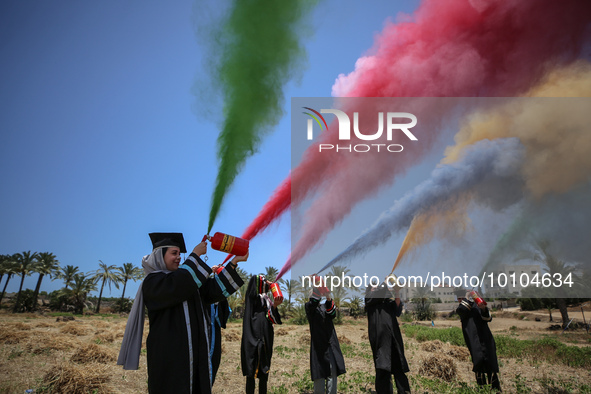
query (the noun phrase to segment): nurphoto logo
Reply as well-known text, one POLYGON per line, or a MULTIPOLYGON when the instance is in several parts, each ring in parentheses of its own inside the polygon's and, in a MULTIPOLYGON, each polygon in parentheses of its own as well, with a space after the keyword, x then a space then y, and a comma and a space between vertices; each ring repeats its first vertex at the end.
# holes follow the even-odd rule
MULTIPOLYGON (((326 128, 328 131, 328 126, 326 121, 322 114, 331 114, 335 115, 338 122, 338 141, 351 141, 352 135, 352 131, 355 138, 362 141, 376 141, 382 138, 384 131, 384 123, 386 123, 386 140, 391 142, 395 133, 401 132, 412 141, 418 141, 417 137, 409 130, 417 125, 417 117, 411 113, 403 112, 377 112, 378 126, 376 132, 361 132, 359 125, 359 112, 353 112, 353 128, 351 128, 351 121, 349 115, 343 111, 335 109, 320 109, 320 112, 308 107, 302 107, 311 112, 302 112, 311 118, 307 120, 307 140, 313 140, 314 136, 314 121, 319 125, 321 133, 326 128)), ((353 152, 364 153, 372 151, 394 153, 403 151, 403 146, 399 144, 373 143, 351 144, 341 144, 319 143, 319 152, 327 151, 344 152, 353 152)))

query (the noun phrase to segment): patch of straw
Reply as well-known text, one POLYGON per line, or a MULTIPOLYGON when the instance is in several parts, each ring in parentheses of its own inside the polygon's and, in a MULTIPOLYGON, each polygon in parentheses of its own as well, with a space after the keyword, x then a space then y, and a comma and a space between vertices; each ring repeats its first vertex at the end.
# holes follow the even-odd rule
POLYGON ((116 357, 110 352, 106 350, 102 347, 96 344, 90 344, 83 347, 77 349, 70 359, 73 362, 84 364, 93 363, 110 363, 116 361, 116 357))
POLYGON ((456 378, 457 374, 456 366, 452 358, 442 354, 434 355, 421 360, 421 365, 419 371, 419 375, 434 377, 449 382, 456 378))
POLYGON ((78 336, 83 336, 88 334, 88 330, 86 326, 80 326, 72 324, 67 324, 65 327, 61 328, 60 332, 67 334, 78 336))
POLYGON ((3 330, 0 334, 0 343, 7 344, 15 344, 19 343, 29 337, 29 333, 17 331, 15 332, 5 331, 3 330))
POLYGON ((42 384, 44 389, 51 393, 65 393, 80 394, 92 392, 105 393, 111 392, 105 387, 105 383, 109 381, 110 377, 106 366, 100 364, 83 366, 61 364, 52 368, 45 374, 42 384))

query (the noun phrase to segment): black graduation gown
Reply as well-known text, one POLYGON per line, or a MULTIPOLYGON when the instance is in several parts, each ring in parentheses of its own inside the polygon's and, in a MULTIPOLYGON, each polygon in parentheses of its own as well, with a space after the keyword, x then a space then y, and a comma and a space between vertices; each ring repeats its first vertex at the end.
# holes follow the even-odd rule
POLYGON ((368 320, 368 335, 373 355, 375 368, 385 370, 392 373, 396 370, 400 370, 403 372, 409 372, 408 364, 404 354, 404 348, 403 341, 397 319, 401 315, 403 306, 402 302, 398 307, 392 296, 391 292, 382 284, 373 291, 369 286, 366 292, 365 304, 368 320))
POLYGON ((208 324, 208 331, 210 339, 210 346, 209 350, 212 367, 212 384, 214 383, 221 360, 222 344, 221 329, 226 328, 226 324, 230 314, 230 308, 227 299, 224 299, 205 308, 205 314, 208 324))
POLYGON ((323 378, 327 378, 331 376, 330 361, 332 352, 336 365, 337 376, 346 373, 344 360, 334 325, 333 320, 336 315, 336 308, 333 301, 327 302, 320 304, 320 300, 315 298, 311 298, 305 305, 306 314, 309 322, 311 339, 310 350, 310 368, 312 380, 323 378), (327 303, 329 304, 327 313, 327 303))
POLYGON ((488 324, 492 319, 488 307, 484 311, 475 305, 474 301, 463 300, 457 309, 457 312, 461 319, 462 329, 464 338, 472 358, 474 372, 499 372, 498 362, 496 352, 496 345, 488 324))
POLYGON ((233 268, 226 267, 217 280, 209 277, 211 270, 197 255, 191 253, 187 260, 175 271, 170 273, 156 272, 148 275, 144 280, 142 287, 144 302, 148 310, 150 328, 147 341, 148 385, 149 393, 190 393, 192 384, 192 393, 211 393, 211 367, 209 357, 209 342, 204 308, 209 304, 223 299, 233 293, 244 283, 233 268), (190 363, 191 356, 193 360, 192 369, 190 363))
POLYGON ((245 312, 243 320, 243 330, 241 344, 241 364, 243 376, 257 377, 260 372, 267 374, 269 373, 273 349, 274 334, 273 323, 282 324, 279 313, 276 308, 272 307, 266 294, 258 294, 258 275, 254 275, 249 282, 246 294, 245 303, 245 312))

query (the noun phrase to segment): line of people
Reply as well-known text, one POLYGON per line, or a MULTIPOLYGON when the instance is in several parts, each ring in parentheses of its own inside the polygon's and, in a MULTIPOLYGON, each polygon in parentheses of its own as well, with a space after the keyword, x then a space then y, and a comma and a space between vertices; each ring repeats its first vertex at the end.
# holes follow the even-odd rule
MULTIPOLYGON (((195 246, 188 258, 181 264, 181 253, 187 253, 183 237, 181 233, 150 233, 154 250, 141 261, 146 276, 139 288, 127 323, 117 364, 127 369, 138 369, 144 323, 144 306, 148 311, 150 331, 146 340, 149 393, 211 393, 221 359, 221 329, 225 327, 231 312, 226 299, 245 283, 236 271, 237 264, 248 259, 248 255, 235 257, 224 267, 215 266, 211 268, 200 258, 207 252, 207 244, 202 242, 195 246)), ((404 354, 404 345, 397 318, 402 312, 403 306, 397 289, 390 289, 383 283, 376 287, 367 287, 365 297, 368 325, 368 334, 375 366, 375 389, 378 394, 393 393, 394 384, 398 393, 410 393, 410 385, 406 373, 410 370, 404 354)), ((268 295, 271 284, 263 275, 252 275, 246 289, 241 347, 241 369, 246 378, 245 393, 254 394, 258 379, 258 394, 266 394, 273 350, 274 324, 282 324, 278 308, 283 299, 276 297, 272 300, 268 295)), ((337 393, 338 377, 346 372, 345 363, 333 322, 337 308, 327 288, 320 283, 313 287, 305 307, 310 329, 310 368, 315 394, 337 393)), ((489 384, 500 392, 495 345, 488 324, 491 318, 487 308, 475 307, 473 302, 465 299, 458 308, 465 340, 471 353, 478 384, 489 384)))

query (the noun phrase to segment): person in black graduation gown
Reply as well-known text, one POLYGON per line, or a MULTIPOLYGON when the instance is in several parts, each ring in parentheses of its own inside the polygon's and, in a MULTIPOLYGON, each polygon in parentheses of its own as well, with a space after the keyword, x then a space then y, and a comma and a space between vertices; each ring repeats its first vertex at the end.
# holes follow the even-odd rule
POLYGON ((333 324, 333 320, 336 315, 337 308, 333 301, 327 288, 322 286, 312 288, 309 301, 305 305, 306 314, 309 323, 311 339, 310 348, 310 365, 311 377, 314 382, 314 394, 337 394, 337 376, 346 373, 344 360, 336 332, 333 324), (320 303, 322 296, 326 296, 326 302, 320 303))
POLYGON ((148 389, 150 393, 195 393, 206 394, 211 393, 212 381, 212 369, 209 358, 209 341, 204 311, 211 303, 222 300, 234 292, 244 283, 235 270, 238 261, 245 261, 247 256, 234 258, 219 275, 220 281, 209 277, 211 270, 199 256, 205 254, 208 246, 203 242, 197 245, 184 263, 180 264, 181 259, 180 254, 186 252, 184 241, 181 233, 151 233, 154 250, 141 261, 147 275, 140 287, 126 329, 118 362, 126 369, 137 369, 143 326, 143 305, 147 306, 150 328, 147 340, 148 389))
POLYGON ((460 300, 460 304, 456 310, 461 320, 463 336, 470 352, 473 364, 473 371, 475 373, 477 384, 482 386, 488 384, 494 389, 501 391, 500 383, 498 375, 499 369, 496 352, 496 345, 488 324, 492 319, 490 312, 485 304, 479 306, 472 300, 466 298, 460 300))
POLYGON ((410 393, 410 385, 405 373, 410 371, 404 353, 404 345, 397 319, 402 314, 403 304, 398 296, 399 288, 395 289, 397 295, 394 300, 392 294, 385 282, 376 287, 368 287, 366 291, 365 304, 368 321, 368 334, 374 360, 374 364, 376 371, 375 386, 377 394, 386 394, 393 393, 391 375, 394 375, 395 382, 398 393, 410 393))
MULTIPOLYGON (((209 308, 206 308, 205 313, 208 324, 208 331, 210 338, 210 358, 212 366, 212 386, 215 382, 215 379, 221 362, 222 344, 221 328, 226 329, 226 324, 232 312, 230 307, 226 298, 222 300, 211 304, 209 308)), ((216 273, 221 266, 212 267, 214 278, 219 274, 216 273)))
POLYGON ((267 281, 264 275, 254 275, 250 278, 246 293, 241 346, 241 364, 243 375, 247 377, 246 384, 246 394, 254 394, 255 388, 255 378, 259 378, 259 394, 265 394, 267 390, 267 385, 273 349, 274 333, 273 324, 282 324, 280 315, 277 308, 283 300, 277 298, 272 302, 266 293, 269 291, 271 283, 267 281))

